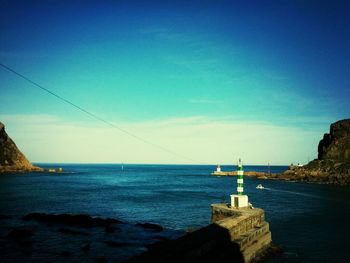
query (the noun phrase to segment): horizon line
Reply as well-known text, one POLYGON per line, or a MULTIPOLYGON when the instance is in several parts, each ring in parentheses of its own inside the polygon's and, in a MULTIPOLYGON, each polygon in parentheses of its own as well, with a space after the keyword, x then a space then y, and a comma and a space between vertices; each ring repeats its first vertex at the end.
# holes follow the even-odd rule
MULTIPOLYGON (((129 163, 115 162, 117 163, 109 162, 32 162, 32 164, 37 165, 43 164, 46 165, 60 165, 58 164, 67 165, 75 165, 73 164, 80 165, 84 164, 87 165, 172 165, 193 166, 217 166, 218 164, 191 164, 171 163, 129 163)), ((271 163, 269 164, 255 164, 248 163, 242 165, 245 166, 290 166, 290 164, 276 164, 272 165, 271 163)), ((237 164, 230 164, 224 163, 226 164, 219 164, 221 166, 237 166, 237 164)))

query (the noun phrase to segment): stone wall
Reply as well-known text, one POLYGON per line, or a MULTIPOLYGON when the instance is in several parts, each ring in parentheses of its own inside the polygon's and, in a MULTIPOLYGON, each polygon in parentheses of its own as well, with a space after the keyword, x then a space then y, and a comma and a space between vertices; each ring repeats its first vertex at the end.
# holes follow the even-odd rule
POLYGON ((230 234, 231 241, 239 245, 240 250, 243 255, 245 262, 251 262, 258 261, 261 255, 271 248, 272 244, 271 233, 269 229, 269 224, 265 221, 264 210, 257 208, 242 208, 238 209, 229 207, 225 204, 212 204, 212 222, 222 228, 227 229, 230 234))
POLYGON ((149 247, 147 251, 128 260, 127 263, 140 263, 144 262, 163 263, 175 262, 192 263, 214 262, 219 263, 235 262, 236 263, 248 263, 259 262, 264 258, 279 251, 276 247, 272 246, 271 239, 271 233, 269 229, 269 225, 265 220, 263 210, 258 208, 252 209, 235 209, 227 207, 226 204, 212 204, 212 224, 190 233, 175 240, 171 240, 157 243, 149 247))

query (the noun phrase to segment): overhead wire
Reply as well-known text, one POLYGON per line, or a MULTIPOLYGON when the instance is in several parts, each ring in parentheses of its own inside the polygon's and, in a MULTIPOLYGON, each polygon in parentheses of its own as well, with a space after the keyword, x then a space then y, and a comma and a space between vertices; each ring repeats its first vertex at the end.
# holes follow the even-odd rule
POLYGON ((109 126, 120 131, 121 132, 127 134, 127 135, 144 143, 152 146, 177 157, 189 161, 196 163, 201 163, 189 157, 188 157, 173 151, 160 145, 154 143, 126 130, 115 124, 102 118, 67 99, 48 89, 20 73, 6 65, 0 62, 0 66, 19 77, 25 80, 31 84, 53 96, 67 104, 84 113, 92 118, 104 123, 109 126))

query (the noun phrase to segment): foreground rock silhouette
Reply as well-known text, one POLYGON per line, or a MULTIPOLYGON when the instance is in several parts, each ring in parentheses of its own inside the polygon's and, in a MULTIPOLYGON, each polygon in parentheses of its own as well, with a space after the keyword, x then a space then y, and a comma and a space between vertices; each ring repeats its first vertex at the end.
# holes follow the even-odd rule
POLYGON ((97 217, 92 217, 88 215, 84 214, 75 215, 67 214, 62 214, 54 215, 56 214, 36 213, 31 213, 21 218, 26 221, 33 220, 45 223, 56 223, 68 225, 73 226, 86 227, 84 228, 95 227, 107 227, 113 224, 118 224, 123 223, 117 219, 109 218, 104 219, 97 217))
POLYGON ((256 208, 233 208, 225 204, 212 204, 212 224, 195 231, 187 234, 177 239, 160 242, 147 246, 148 250, 127 260, 126 263, 131 263, 152 262, 157 263, 180 262, 191 263, 216 262, 220 263, 233 262, 239 263, 244 262, 250 263, 261 262, 268 257, 272 256, 281 252, 281 249, 272 243, 271 233, 269 229, 269 224, 265 221, 264 210, 256 208))
POLYGON ((167 240, 184 235, 182 231, 177 232, 167 229, 155 224, 142 222, 138 223, 133 223, 123 222, 118 219, 92 216, 87 214, 70 214, 30 213, 21 217, 12 217, 4 214, 0 218, 1 223, 0 232, 0 262, 5 263, 30 262, 37 262, 39 263, 50 262, 56 263, 61 262, 84 262, 88 263, 105 262, 121 262, 126 260, 136 254, 143 252, 154 243, 163 240, 167 240))
POLYGON ((127 263, 150 262, 158 263, 173 262, 215 262, 220 263, 229 262, 244 263, 244 258, 237 243, 232 242, 228 230, 215 224, 212 224, 208 226, 179 238, 178 239, 156 243, 148 247, 148 251, 140 255, 138 255, 126 261, 127 263))

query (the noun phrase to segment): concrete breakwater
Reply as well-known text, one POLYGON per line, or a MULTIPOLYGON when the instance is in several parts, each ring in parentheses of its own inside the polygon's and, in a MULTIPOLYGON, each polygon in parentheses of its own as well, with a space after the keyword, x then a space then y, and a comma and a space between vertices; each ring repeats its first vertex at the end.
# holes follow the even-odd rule
POLYGON ((154 244, 148 247, 147 251, 128 260, 127 262, 187 262, 247 262, 245 263, 259 262, 271 254, 278 252, 278 249, 272 245, 271 233, 269 229, 269 225, 265 220, 263 210, 258 208, 233 208, 229 207, 225 204, 212 204, 212 223, 209 225, 193 232, 187 234, 175 240, 171 240, 154 244))
MULTIPOLYGON (((265 179, 269 178, 267 177, 273 175, 265 172, 249 171, 245 171, 244 174, 245 176, 252 177, 256 177, 264 179, 265 179)), ((237 171, 215 171, 210 175, 219 176, 235 176, 237 175, 237 171)))
MULTIPOLYGON (((333 167, 337 167, 338 164, 328 160, 324 161, 314 160, 309 163, 309 164, 302 167, 296 166, 289 166, 288 170, 287 170, 282 173, 271 173, 250 171, 244 173, 245 176, 259 179, 278 180, 294 182, 306 182, 324 184, 346 185, 350 185, 350 164, 340 164, 343 166, 340 168, 346 167, 347 170, 344 172, 336 172, 333 167), (325 166, 324 163, 328 163, 325 166)), ((211 174, 214 176, 237 176, 237 171, 222 171, 218 172, 216 171, 211 174)))
POLYGON ((276 250, 272 244, 271 233, 269 229, 269 223, 265 221, 264 210, 259 208, 234 208, 230 207, 225 204, 214 204, 211 206, 212 210, 212 223, 216 224, 222 228, 227 230, 230 236, 231 241, 239 245, 239 249, 243 256, 245 262, 255 262, 266 256, 272 252, 272 250, 276 250))

